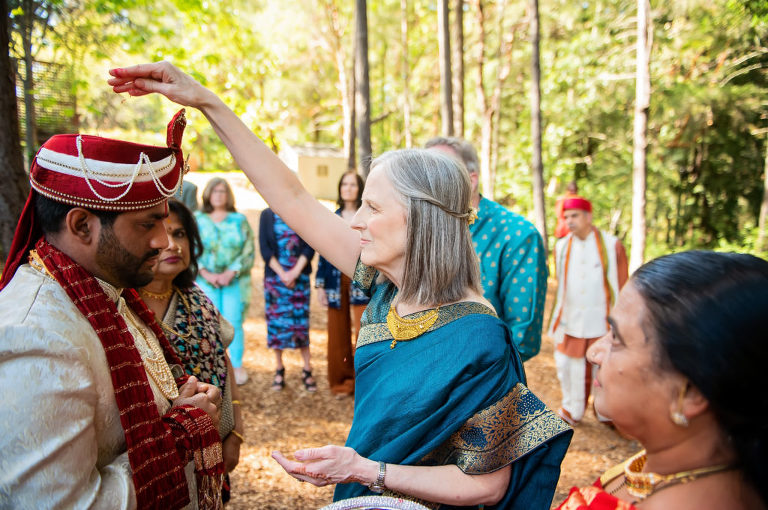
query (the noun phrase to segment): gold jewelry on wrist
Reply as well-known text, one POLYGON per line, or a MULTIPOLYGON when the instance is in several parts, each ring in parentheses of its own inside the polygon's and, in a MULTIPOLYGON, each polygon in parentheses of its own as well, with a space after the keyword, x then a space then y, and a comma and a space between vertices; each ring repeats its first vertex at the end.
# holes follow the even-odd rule
POLYGON ((240 433, 233 429, 230 433, 239 439, 240 439, 241 443, 245 443, 245 437, 240 433))
POLYGON ((242 405, 241 401, 233 399, 234 400, 231 400, 232 405, 242 405))

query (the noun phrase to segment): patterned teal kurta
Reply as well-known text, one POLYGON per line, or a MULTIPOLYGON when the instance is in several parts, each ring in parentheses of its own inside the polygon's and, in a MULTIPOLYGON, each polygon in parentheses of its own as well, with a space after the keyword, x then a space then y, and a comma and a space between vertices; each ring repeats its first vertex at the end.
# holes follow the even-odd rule
POLYGON ((523 217, 482 196, 478 208, 478 218, 470 227, 474 249, 479 256, 484 297, 492 303, 499 317, 509 328, 522 360, 526 361, 538 353, 540 349, 548 271, 542 239, 535 227, 523 217))
POLYGON ((247 311, 251 296, 251 269, 254 263, 255 254, 254 245, 254 235, 245 215, 237 212, 229 212, 223 221, 215 223, 208 214, 196 211, 195 216, 204 248, 203 253, 198 259, 199 267, 214 273, 220 273, 226 270, 231 270, 235 271, 244 305, 243 314, 247 311))

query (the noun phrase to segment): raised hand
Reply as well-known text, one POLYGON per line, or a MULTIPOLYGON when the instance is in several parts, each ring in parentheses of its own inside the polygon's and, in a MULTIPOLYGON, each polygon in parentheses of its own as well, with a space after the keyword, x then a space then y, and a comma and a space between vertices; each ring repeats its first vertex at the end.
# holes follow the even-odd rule
POLYGON ((132 96, 141 96, 152 93, 158 93, 179 104, 199 108, 216 100, 216 96, 191 77, 168 62, 163 61, 154 63, 136 65, 128 67, 111 69, 109 73, 112 77, 108 81, 115 92, 121 93, 125 92, 132 96))

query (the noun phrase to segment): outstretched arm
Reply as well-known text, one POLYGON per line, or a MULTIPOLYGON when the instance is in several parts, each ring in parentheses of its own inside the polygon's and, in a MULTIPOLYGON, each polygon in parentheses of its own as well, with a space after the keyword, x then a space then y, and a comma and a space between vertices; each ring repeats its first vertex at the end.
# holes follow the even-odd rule
POLYGON ((112 77, 108 82, 115 92, 139 96, 151 93, 160 93, 176 103, 197 108, 205 115, 240 167, 276 213, 302 238, 347 275, 352 275, 360 252, 360 235, 350 228, 343 219, 327 209, 310 195, 292 171, 212 92, 168 62, 158 62, 109 70, 112 77))
MULTIPOLYGON (((462 472, 456 465, 432 466, 415 466, 387 464, 384 485, 389 490, 428 501, 456 506, 483 505, 493 505, 503 498, 508 488, 511 469, 509 465, 490 473, 471 475, 462 472)), ((353 448, 329 445, 323 447, 306 449, 295 452, 296 461, 289 460, 279 452, 272 452, 273 458, 292 476, 302 481, 306 481, 318 486, 339 483, 349 483, 356 482, 367 486, 378 478, 378 462, 360 456, 353 448)))

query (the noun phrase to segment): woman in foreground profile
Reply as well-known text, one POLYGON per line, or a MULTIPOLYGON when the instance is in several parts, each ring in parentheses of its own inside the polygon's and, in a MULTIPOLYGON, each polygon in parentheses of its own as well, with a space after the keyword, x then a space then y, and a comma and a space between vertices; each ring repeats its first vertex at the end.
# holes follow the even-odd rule
POLYGON ((611 419, 620 431, 637 439, 645 449, 606 473, 592 486, 573 490, 559 510, 668 509, 684 510, 719 509, 739 510, 767 508, 768 484, 765 411, 768 407, 763 363, 768 357, 768 339, 765 332, 765 316, 768 309, 768 262, 750 255, 706 252, 684 252, 655 259, 637 270, 622 291, 609 319, 611 330, 588 350, 587 358, 598 367, 595 379, 595 409, 611 419))

